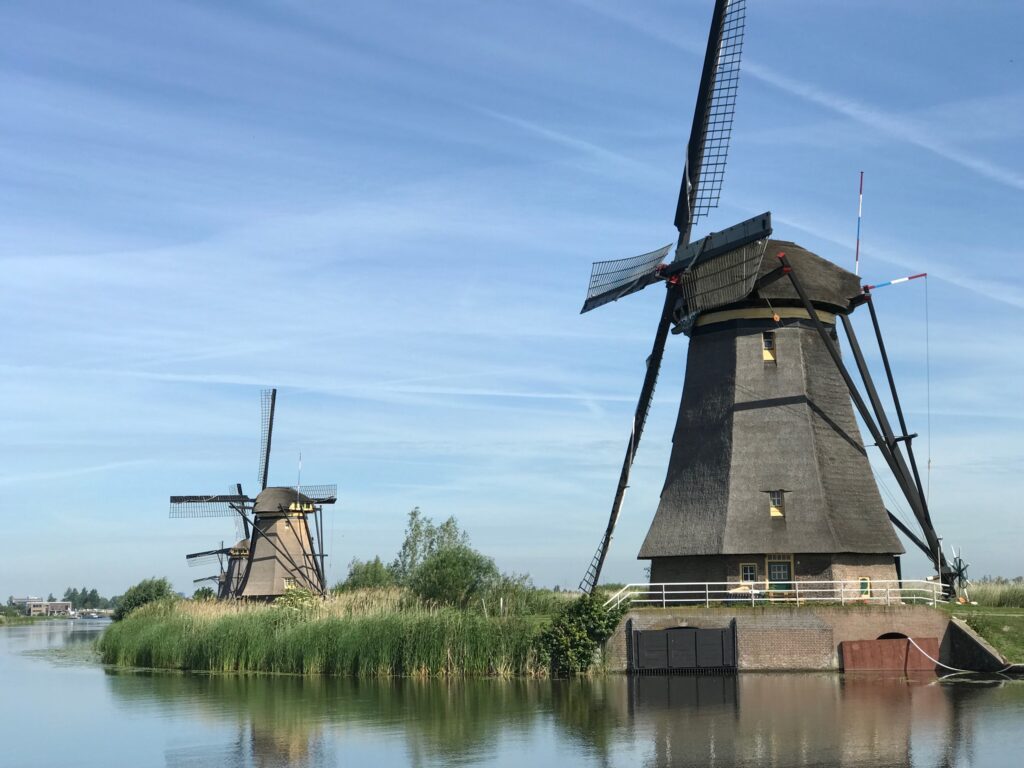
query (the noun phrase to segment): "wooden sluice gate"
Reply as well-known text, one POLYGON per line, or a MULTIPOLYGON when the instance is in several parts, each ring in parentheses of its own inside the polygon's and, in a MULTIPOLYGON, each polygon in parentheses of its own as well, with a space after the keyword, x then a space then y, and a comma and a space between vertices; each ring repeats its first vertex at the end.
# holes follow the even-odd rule
POLYGON ((736 621, 732 620, 728 627, 709 629, 683 626, 664 629, 636 630, 632 632, 630 673, 637 674, 730 674, 737 671, 736 621))

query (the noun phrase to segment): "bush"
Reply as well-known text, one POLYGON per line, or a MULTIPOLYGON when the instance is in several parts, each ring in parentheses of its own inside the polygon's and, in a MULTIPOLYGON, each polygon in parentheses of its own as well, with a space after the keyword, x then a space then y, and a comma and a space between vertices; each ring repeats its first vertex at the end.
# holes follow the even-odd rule
POLYGON ((335 586, 333 591, 345 591, 359 589, 386 588, 396 585, 397 581, 394 571, 382 562, 379 555, 372 560, 364 561, 354 559, 350 562, 348 575, 346 579, 335 586))
POLYGON ((421 599, 441 604, 465 607, 475 598, 482 594, 500 575, 493 560, 465 545, 455 545, 438 550, 425 559, 411 575, 409 587, 421 599))
POLYGON ((170 582, 165 578, 159 578, 146 579, 129 588, 120 599, 112 615, 113 621, 119 621, 136 609, 146 604, 163 600, 170 600, 175 597, 170 582))
POLYGON ((207 601, 215 599, 216 595, 215 591, 210 586, 204 586, 195 590, 192 599, 198 601, 207 601))
POLYGON ((590 667, 600 643, 607 639, 615 629, 625 611, 625 606, 615 609, 608 609, 593 595, 584 595, 565 606, 552 623, 538 638, 538 653, 541 660, 548 664, 552 675, 561 677, 585 673, 590 667))

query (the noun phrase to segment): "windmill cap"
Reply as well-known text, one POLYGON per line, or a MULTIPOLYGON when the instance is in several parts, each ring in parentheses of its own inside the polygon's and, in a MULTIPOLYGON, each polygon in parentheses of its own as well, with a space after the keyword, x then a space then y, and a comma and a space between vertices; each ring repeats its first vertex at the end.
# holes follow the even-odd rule
POLYGON ((284 514, 290 512, 312 511, 315 506, 315 502, 305 495, 290 487, 272 487, 264 490, 256 497, 254 508, 254 514, 284 514))
MULTIPOLYGON (((861 293, 860 279, 854 274, 791 241, 769 240, 759 277, 764 277, 779 266, 775 256, 781 252, 785 254, 813 304, 824 309, 845 313, 851 311, 851 300, 861 293)), ((773 302, 796 304, 801 300, 789 279, 780 279, 763 286, 752 294, 750 299, 766 299, 773 302)))

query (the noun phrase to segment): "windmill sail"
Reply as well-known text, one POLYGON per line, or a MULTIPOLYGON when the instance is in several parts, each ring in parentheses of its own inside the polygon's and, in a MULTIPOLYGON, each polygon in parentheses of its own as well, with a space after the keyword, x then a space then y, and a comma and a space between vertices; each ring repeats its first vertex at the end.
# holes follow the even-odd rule
POLYGON ((642 255, 623 259, 594 262, 587 295, 581 314, 641 290, 650 284, 658 281, 658 268, 664 261, 672 245, 669 244, 659 249, 642 255))
MULTIPOLYGON (((679 235, 676 262, 686 253, 693 224, 710 209, 717 206, 728 152, 737 92, 745 22, 745 0, 716 0, 687 150, 675 220, 679 235)), ((583 591, 590 593, 599 579, 628 485, 631 468, 651 404, 679 291, 674 284, 667 291, 632 426, 607 528, 580 586, 583 591)), ((595 265, 584 311, 640 290, 657 279, 653 252, 618 265, 608 264, 602 270, 595 265), (617 280, 603 280, 605 275, 616 275, 617 280)), ((691 295, 694 299, 701 293, 699 285, 691 285, 691 295)), ((730 272, 716 278, 720 283, 732 277, 730 272)))
POLYGON ((712 209, 717 207, 724 177, 737 96, 745 26, 746 0, 717 0, 710 30, 704 65, 690 137, 675 219, 675 224, 681 235, 681 245, 687 245, 693 225, 712 209))

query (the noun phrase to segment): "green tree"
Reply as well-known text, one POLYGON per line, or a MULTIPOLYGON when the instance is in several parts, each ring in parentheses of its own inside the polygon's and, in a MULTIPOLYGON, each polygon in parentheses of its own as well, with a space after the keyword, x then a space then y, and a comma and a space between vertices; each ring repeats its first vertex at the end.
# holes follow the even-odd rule
POLYGON ((198 601, 207 601, 215 599, 216 595, 215 591, 210 586, 204 586, 196 589, 193 595, 192 599, 198 601))
POLYGON ((396 585, 396 577, 391 568, 384 564, 378 555, 373 560, 361 561, 355 558, 350 562, 347 578, 335 588, 342 590, 348 590, 366 588, 381 588, 396 585))
POLYGON ((101 599, 98 593, 98 590, 94 588, 89 591, 87 598, 87 602, 89 607, 94 608, 101 608, 101 599))
POLYGON ((47 597, 47 601, 50 602, 54 602, 56 599, 53 593, 49 593, 47 597))
POLYGON ((169 600, 175 598, 170 582, 165 578, 159 578, 153 577, 142 581, 128 589, 120 598, 112 616, 115 621, 121 620, 132 611, 146 604, 161 600, 169 600))
POLYGON ((450 517, 440 525, 435 525, 431 519, 422 515, 419 507, 415 507, 409 514, 403 543, 396 558, 391 565, 391 569, 400 584, 408 584, 418 567, 435 553, 447 548, 468 547, 469 543, 468 535, 460 530, 455 517, 450 517))
POLYGON ((464 544, 447 546, 432 553, 415 569, 409 580, 409 585, 413 592, 422 599, 455 606, 465 607, 500 577, 494 561, 464 544))

